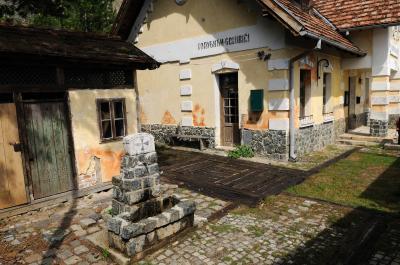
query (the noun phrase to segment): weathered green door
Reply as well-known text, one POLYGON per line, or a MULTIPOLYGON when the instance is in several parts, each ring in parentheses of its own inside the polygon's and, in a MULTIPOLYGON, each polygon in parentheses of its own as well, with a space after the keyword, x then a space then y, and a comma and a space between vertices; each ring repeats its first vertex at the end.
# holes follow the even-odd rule
POLYGON ((68 132, 68 128, 66 107, 64 102, 36 102, 34 103, 24 103, 23 107, 25 116, 26 148, 29 166, 29 173, 32 185, 33 197, 37 199, 65 192, 73 189, 71 154, 68 132))

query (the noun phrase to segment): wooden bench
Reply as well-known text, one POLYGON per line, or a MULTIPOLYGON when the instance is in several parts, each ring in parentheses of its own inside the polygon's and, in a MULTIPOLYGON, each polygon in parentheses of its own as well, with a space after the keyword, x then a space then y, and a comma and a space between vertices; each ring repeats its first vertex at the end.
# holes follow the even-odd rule
POLYGON ((197 140, 200 144, 200 150, 204 150, 205 148, 205 140, 207 140, 210 138, 206 136, 190 135, 184 135, 176 134, 171 136, 171 141, 173 145, 174 143, 174 139, 176 139, 182 141, 197 142, 197 140))

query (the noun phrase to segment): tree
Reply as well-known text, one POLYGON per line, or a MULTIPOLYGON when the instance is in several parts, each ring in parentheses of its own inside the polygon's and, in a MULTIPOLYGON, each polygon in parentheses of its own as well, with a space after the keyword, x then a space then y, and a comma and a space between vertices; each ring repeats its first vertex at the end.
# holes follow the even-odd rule
POLYGON ((116 14, 113 5, 113 0, 4 0, 0 1, 0 17, 4 20, 16 21, 21 20, 25 23, 37 26, 59 28, 83 31, 88 32, 109 32, 115 19, 116 14))

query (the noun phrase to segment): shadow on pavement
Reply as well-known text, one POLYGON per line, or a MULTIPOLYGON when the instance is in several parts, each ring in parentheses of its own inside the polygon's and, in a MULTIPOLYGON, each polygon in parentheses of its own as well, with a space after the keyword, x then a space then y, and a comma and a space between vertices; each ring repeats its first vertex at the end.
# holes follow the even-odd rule
POLYGON ((399 220, 400 184, 400 157, 363 192, 361 196, 373 201, 378 205, 387 206, 389 205, 394 212, 393 214, 368 209, 361 207, 355 209, 344 217, 333 222, 332 225, 325 229, 315 237, 296 249, 290 254, 282 258, 280 262, 275 264, 297 264, 318 265, 322 264, 331 265, 341 264, 355 265, 368 264, 374 254, 378 251, 387 255, 382 257, 385 262, 381 263, 378 262, 370 264, 394 264, 396 257, 396 253, 400 253, 400 225, 399 220), (397 247, 397 252, 393 252, 393 247, 397 247), (399 183, 399 185, 392 185, 392 183, 399 183), (395 177, 396 181, 392 181, 395 177))

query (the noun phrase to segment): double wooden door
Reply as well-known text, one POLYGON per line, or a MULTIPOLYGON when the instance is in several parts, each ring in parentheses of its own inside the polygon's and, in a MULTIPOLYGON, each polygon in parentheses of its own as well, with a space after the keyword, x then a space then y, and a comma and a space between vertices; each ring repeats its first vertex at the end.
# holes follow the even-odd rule
POLYGON ((53 101, 51 102, 30 102, 23 103, 24 124, 25 144, 24 142, 29 177, 31 181, 31 187, 34 198, 38 199, 72 190, 73 186, 72 162, 71 155, 72 151, 69 138, 66 105, 64 101, 53 101))
POLYGON ((227 74, 220 74, 219 79, 221 98, 221 130, 222 146, 232 146, 240 144, 239 114, 238 82, 238 73, 231 73, 227 74))

